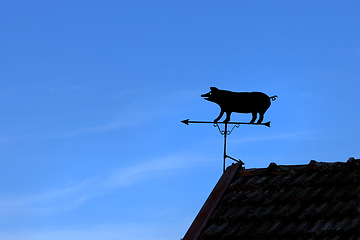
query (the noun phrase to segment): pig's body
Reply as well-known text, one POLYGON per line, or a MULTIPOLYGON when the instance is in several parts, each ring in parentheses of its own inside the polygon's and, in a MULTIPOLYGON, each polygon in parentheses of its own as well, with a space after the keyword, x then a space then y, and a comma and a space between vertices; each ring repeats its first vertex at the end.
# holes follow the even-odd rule
POLYGON ((226 118, 223 122, 230 122, 230 117, 232 112, 245 113, 252 113, 252 119, 249 123, 254 123, 257 117, 257 113, 259 113, 259 118, 257 123, 261 123, 263 119, 264 114, 271 104, 271 100, 275 100, 277 95, 270 97, 265 94, 261 92, 233 92, 225 90, 220 90, 214 87, 210 87, 211 91, 208 93, 200 96, 205 97, 206 100, 217 103, 220 107, 221 111, 218 117, 213 122, 217 122, 220 120, 224 113, 226 113, 226 118))

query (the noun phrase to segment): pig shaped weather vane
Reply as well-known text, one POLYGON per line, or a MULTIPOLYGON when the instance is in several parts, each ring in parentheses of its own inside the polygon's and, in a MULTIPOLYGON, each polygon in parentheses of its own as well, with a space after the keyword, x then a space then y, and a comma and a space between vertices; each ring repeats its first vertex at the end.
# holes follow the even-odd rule
POLYGON ((239 128, 238 127, 243 124, 252 125, 262 125, 270 127, 270 121, 268 122, 262 123, 265 113, 270 106, 272 101, 276 100, 277 96, 275 95, 270 97, 265 94, 261 92, 234 92, 225 90, 221 90, 215 87, 210 87, 210 92, 201 95, 205 100, 213 102, 219 105, 221 110, 219 115, 213 122, 207 121, 191 121, 188 119, 181 121, 183 123, 187 125, 190 123, 211 123, 218 128, 219 132, 224 136, 224 153, 223 157, 224 161, 223 166, 223 170, 225 173, 225 161, 227 157, 243 165, 245 164, 241 161, 229 156, 226 153, 226 144, 227 136, 233 131, 235 127, 239 128), (252 113, 252 118, 249 123, 243 122, 231 122, 230 117, 233 112, 242 113, 252 113), (226 119, 222 122, 218 122, 222 117, 226 112, 226 119), (219 123, 225 125, 225 130, 220 129, 219 123), (234 125, 230 131, 227 130, 228 124, 234 125), (257 119, 257 114, 259 114, 259 119, 255 124, 255 120, 257 119))

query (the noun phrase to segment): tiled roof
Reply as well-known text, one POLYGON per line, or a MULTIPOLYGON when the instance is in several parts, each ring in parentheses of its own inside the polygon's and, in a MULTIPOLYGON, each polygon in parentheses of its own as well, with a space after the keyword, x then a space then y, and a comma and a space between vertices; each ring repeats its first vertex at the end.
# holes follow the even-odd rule
POLYGON ((236 164, 228 168, 216 187, 185 236, 183 240, 254 239, 342 239, 360 239, 360 159, 351 158, 346 162, 329 163, 312 161, 306 165, 282 165, 270 164, 268 168, 248 169, 243 169, 236 164), (222 180, 224 186, 219 190, 218 185, 222 180), (206 204, 208 210, 203 210, 206 204), (203 214, 202 220, 198 217, 203 214), (228 179, 223 179, 225 175, 228 179))

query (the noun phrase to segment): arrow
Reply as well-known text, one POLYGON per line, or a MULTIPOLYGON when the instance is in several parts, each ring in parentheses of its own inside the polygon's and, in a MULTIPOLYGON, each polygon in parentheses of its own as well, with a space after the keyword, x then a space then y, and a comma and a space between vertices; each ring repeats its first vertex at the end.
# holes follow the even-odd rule
MULTIPOLYGON (((264 125, 268 127, 270 127, 270 120, 269 122, 263 123, 253 123, 237 122, 229 122, 226 124, 234 124, 238 125, 238 124, 255 125, 264 125)), ((215 124, 215 122, 208 121, 191 121, 188 119, 184 120, 181 121, 181 122, 187 125, 189 125, 189 123, 208 123, 215 124)), ((225 124, 227 123, 221 122, 216 122, 218 124, 225 124)))

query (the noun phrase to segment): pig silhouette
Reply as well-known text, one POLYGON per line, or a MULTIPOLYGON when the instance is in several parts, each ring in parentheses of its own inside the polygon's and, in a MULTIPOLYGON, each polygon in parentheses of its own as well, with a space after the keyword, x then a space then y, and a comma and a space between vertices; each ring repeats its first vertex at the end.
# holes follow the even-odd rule
POLYGON ((278 97, 275 95, 270 97, 265 94, 261 92, 233 92, 225 90, 220 90, 215 87, 210 87, 211 91, 208 93, 201 95, 206 100, 216 103, 220 106, 221 110, 220 114, 214 121, 215 123, 220 120, 224 113, 226 113, 226 118, 223 123, 226 123, 230 121, 230 117, 232 112, 245 113, 252 113, 252 118, 250 123, 254 123, 257 117, 257 113, 259 113, 259 118, 257 123, 261 123, 264 117, 264 114, 271 105, 270 99, 274 101, 278 97))

